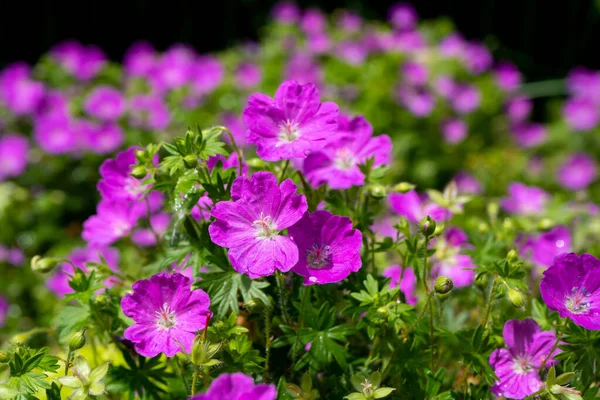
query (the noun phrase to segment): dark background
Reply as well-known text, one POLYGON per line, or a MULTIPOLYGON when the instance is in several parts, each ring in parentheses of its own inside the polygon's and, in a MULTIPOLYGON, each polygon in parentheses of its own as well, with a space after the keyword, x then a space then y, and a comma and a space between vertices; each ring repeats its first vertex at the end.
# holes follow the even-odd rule
MULTIPOLYGON (((33 63, 54 44, 65 39, 74 39, 98 45, 114 60, 119 60, 131 42, 145 38, 161 50, 176 42, 186 42, 202 52, 217 50, 240 41, 258 38, 261 28, 268 19, 274 0, 205 0, 187 1, 169 0, 45 1, 40 3, 23 0, 0 0, 0 66, 16 60, 24 60, 33 63)), ((577 0, 557 1, 535 0, 489 0, 471 1, 449 0, 415 0, 411 2, 423 19, 446 16, 454 21, 458 29, 466 38, 484 40, 493 48, 496 59, 510 59, 517 63, 529 81, 563 77, 572 66, 579 65, 600 69, 600 0, 577 0)), ((371 0, 298 0, 301 7, 316 6, 328 12, 341 7, 352 9, 371 19, 384 19, 388 8, 395 1, 371 0)))

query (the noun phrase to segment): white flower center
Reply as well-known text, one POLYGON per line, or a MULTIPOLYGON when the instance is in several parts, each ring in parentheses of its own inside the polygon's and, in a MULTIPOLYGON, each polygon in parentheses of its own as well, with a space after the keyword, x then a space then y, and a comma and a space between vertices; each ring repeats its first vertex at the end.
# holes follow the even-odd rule
POLYGON ((565 305, 572 313, 577 314, 583 314, 588 312, 591 307, 592 303, 589 298, 590 298, 591 294, 587 292, 586 288, 572 287, 571 295, 565 296, 565 305))
POLYGON ((276 226, 274 222, 270 216, 266 216, 261 212, 257 220, 253 221, 252 225, 256 229, 257 237, 263 239, 267 239, 272 238, 278 235, 279 231, 276 226))
POLYGON ((312 248, 308 249, 306 256, 308 267, 314 269, 321 269, 327 266, 331 261, 331 249, 329 245, 318 244, 314 244, 312 248))
POLYGON ((352 151, 346 147, 340 149, 336 152, 335 159, 334 163, 337 168, 342 169, 348 169, 354 166, 356 162, 352 151))
POLYGON ((289 120, 287 120, 278 127, 280 128, 278 136, 281 142, 286 143, 290 143, 296 140, 301 136, 299 131, 298 124, 293 122, 289 120))
POLYGON ((160 309, 155 312, 156 316, 156 323, 158 327, 165 330, 170 328, 176 325, 176 316, 174 311, 170 307, 166 302, 160 309))
POLYGON ((514 358, 513 359, 513 369, 516 374, 526 374, 533 370, 533 368, 528 357, 523 355, 519 355, 514 358))

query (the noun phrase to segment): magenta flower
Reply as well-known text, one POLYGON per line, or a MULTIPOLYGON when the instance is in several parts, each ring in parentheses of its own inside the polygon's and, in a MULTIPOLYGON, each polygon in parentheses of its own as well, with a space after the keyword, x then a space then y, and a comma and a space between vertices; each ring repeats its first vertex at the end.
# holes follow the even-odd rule
POLYGON ((393 193, 388 196, 388 202, 392 211, 406 218, 411 222, 418 222, 429 215, 432 218, 437 221, 443 221, 449 219, 451 215, 450 211, 443 208, 434 203, 428 201, 426 195, 421 196, 413 190, 406 193, 393 193))
POLYGON ((156 62, 151 72, 149 79, 154 90, 159 93, 164 93, 170 90, 182 87, 187 84, 190 80, 195 59, 195 54, 193 50, 183 45, 174 45, 165 52, 156 62))
POLYGON ((27 64, 19 62, 10 65, 0 72, 0 102, 4 103, 11 112, 18 116, 33 113, 42 101, 46 90, 43 84, 35 81, 30 78, 31 73, 30 68, 27 64))
POLYGON ((412 54, 424 49, 426 45, 425 39, 419 31, 415 30, 411 30, 407 31, 396 32, 393 36, 393 41, 392 45, 394 50, 403 53, 408 53, 412 54))
POLYGON ((554 357, 562 351, 556 348, 549 357, 549 354, 554 345, 556 338, 554 332, 542 331, 537 323, 531 319, 520 320, 510 320, 505 323, 503 331, 504 340, 507 348, 495 349, 490 356, 489 361, 499 379, 491 389, 495 395, 513 399, 522 399, 538 391, 543 384, 538 371, 543 365, 549 367, 559 363, 554 357))
POLYGON ((582 190, 589 186, 597 177, 597 166, 595 160, 585 153, 578 153, 573 155, 560 165, 557 174, 558 183, 565 188, 572 190, 582 190))
POLYGON ((29 152, 29 144, 26 137, 16 134, 6 134, 0 138, 0 182, 8 178, 20 176, 25 170, 28 164, 29 152))
POLYGON ((316 34, 312 34, 307 37, 307 46, 310 51, 316 54, 323 54, 330 50, 332 42, 329 36, 325 33, 318 33, 316 34))
POLYGON ((452 33, 441 40, 438 46, 439 52, 444 56, 450 58, 462 58, 465 51, 466 43, 463 37, 458 33, 452 33))
POLYGON ((296 194, 296 187, 289 178, 278 185, 276 176, 268 172, 257 172, 250 178, 239 177, 233 182, 231 190, 232 200, 219 202, 212 208, 211 215, 217 219, 208 227, 211 240, 218 245, 229 249, 228 255, 234 269, 240 273, 247 274, 252 278, 271 275, 277 270, 287 272, 298 263, 298 249, 292 240, 281 235, 280 231, 290 227, 300 220, 307 209, 307 203, 304 195, 296 194))
POLYGON ((467 114, 472 112, 478 108, 481 102, 481 94, 478 88, 474 86, 468 85, 456 85, 451 95, 451 105, 455 112, 462 114, 467 114))
POLYGON ((197 95, 203 96, 211 93, 222 84, 225 74, 225 70, 220 60, 214 56, 206 55, 198 57, 193 67, 191 82, 193 92, 197 95))
POLYGON ((483 188, 481 184, 474 176, 469 173, 465 171, 461 171, 456 174, 452 180, 456 183, 458 194, 480 194, 483 192, 483 188))
POLYGON ((235 70, 237 85, 243 89, 250 89, 256 87, 262 80, 262 71, 259 65, 250 63, 243 63, 235 70))
POLYGON ((82 238, 91 245, 102 246, 108 245, 119 239, 128 235, 139 220, 145 209, 137 204, 130 204, 123 202, 117 202, 106 200, 102 200, 97 207, 97 213, 86 220, 83 225, 82 238))
POLYGON ((530 215, 542 213, 545 209, 546 202, 550 200, 550 195, 540 188, 532 186, 527 186, 521 183, 515 182, 517 183, 511 183, 508 188, 508 197, 503 198, 501 204, 504 209, 510 214, 523 215, 530 215))
POLYGON ((442 134, 445 142, 449 144, 457 144, 463 141, 467 137, 468 131, 468 127, 466 123, 462 120, 458 119, 448 119, 442 123, 441 128, 442 134))
POLYGON ((53 90, 49 90, 36 109, 36 117, 39 118, 43 117, 46 118, 54 117, 59 118, 65 118, 69 117, 69 100, 65 94, 59 91, 53 90))
POLYGON ((319 33, 324 32, 327 22, 326 17, 319 9, 311 8, 306 10, 302 16, 300 21, 300 25, 303 31, 307 34, 315 34, 319 33))
POLYGON ((589 70, 581 67, 577 67, 569 72, 566 82, 568 89, 574 96, 586 98, 593 100, 595 104, 600 104, 600 71, 589 70))
POLYGON ((84 110, 89 115, 104 121, 115 121, 125 112, 125 101, 120 91, 110 86, 98 86, 89 94, 84 103, 84 110))
POLYGON ((200 197, 197 204, 192 208, 190 214, 194 219, 199 220, 209 220, 211 215, 211 210, 214 204, 208 195, 208 193, 204 193, 204 195, 200 197))
POLYGON ((414 8, 410 4, 406 3, 397 3, 390 8, 388 12, 388 19, 394 28, 398 30, 408 30, 413 29, 416 25, 418 21, 418 16, 414 8))
POLYGON ((337 23, 338 26, 345 31, 349 33, 354 33, 360 31, 361 27, 362 27, 363 23, 362 19, 360 15, 354 12, 347 10, 342 10, 338 16, 337 23))
POLYGON ((495 70, 495 77, 497 85, 505 92, 510 92, 514 91, 520 87, 522 81, 522 77, 520 72, 517 67, 513 64, 508 62, 503 62, 498 65, 495 70))
POLYGON ((126 52, 123 61, 123 67, 127 75, 135 77, 147 77, 156 65, 157 57, 155 50, 151 44, 147 42, 141 41, 132 44, 126 52))
POLYGON ((171 219, 171 215, 164 212, 162 212, 151 216, 149 220, 150 228, 145 228, 137 229, 132 233, 131 238, 132 241, 139 246, 144 247, 155 246, 157 243, 157 236, 159 238, 165 235, 169 227, 171 219))
POLYGON ((361 116, 350 119, 345 116, 340 116, 338 135, 333 138, 319 151, 309 154, 304 163, 304 172, 311 185, 316 187, 325 183, 334 189, 347 189, 353 186, 363 185, 365 176, 357 166, 365 163, 369 158, 374 157, 374 167, 388 164, 391 159, 392 144, 389 136, 383 135, 372 137, 373 130, 371 125, 361 116))
POLYGON ((283 24, 294 24, 299 20, 300 16, 300 10, 296 4, 292 2, 286 1, 282 1, 274 6, 272 10, 272 15, 275 20, 276 21, 283 24))
POLYGON ((429 72, 426 66, 416 62, 408 62, 401 66, 401 77, 403 81, 410 85, 421 86, 427 84, 429 72))
POLYGON ((368 55, 368 51, 366 47, 361 42, 355 41, 345 41, 338 43, 335 47, 337 55, 338 53, 339 58, 351 65, 357 66, 362 64, 366 59, 368 55))
POLYGON ((558 312, 561 318, 568 317, 576 324, 590 330, 600 330, 600 261, 589 254, 578 255, 574 253, 558 254, 551 266, 543 272, 544 276, 540 284, 540 291, 543 300, 549 308, 558 312))
MULTIPOLYGON (((222 165, 222 169, 224 170, 232 168, 235 168, 237 173, 239 174, 239 160, 238 156, 236 152, 232 152, 229 156, 226 157, 222 155, 210 156, 206 163, 209 172, 212 172, 213 169, 219 161, 222 165)), ((248 173, 248 166, 242 158, 242 172, 241 176, 246 176, 248 173)))
POLYGON ((435 80, 434 84, 435 90, 439 95, 448 100, 450 100, 458 84, 451 78, 447 76, 443 75, 435 80))
POLYGON ((135 344, 135 350, 140 354, 146 357, 153 357, 163 352, 168 357, 172 357, 180 351, 191 352, 193 342, 197 332, 207 328, 208 320, 212 314, 209 310, 210 302, 209 296, 202 290, 191 290, 192 280, 178 273, 172 274, 162 273, 153 276, 148 280, 139 280, 132 285, 133 293, 125 296, 121 302, 122 312, 136 322, 124 331, 124 337, 135 344))
POLYGON ((311 83, 318 87, 322 87, 323 74, 319 64, 308 54, 301 53, 297 53, 290 58, 286 67, 284 75, 287 79, 292 79, 301 84, 311 83))
POLYGON ((132 126, 150 130, 163 129, 167 127, 170 121, 171 117, 169 109, 160 97, 152 95, 138 95, 133 97, 130 101, 129 113, 130 117, 129 119, 132 126))
POLYGON ((533 104, 530 99, 522 95, 517 95, 507 101, 505 108, 506 108, 506 112, 510 121, 514 123, 522 122, 526 120, 529 116, 533 108, 533 104))
POLYGON ((435 97, 425 89, 419 88, 415 88, 410 86, 400 85, 396 91, 396 97, 399 103, 405 106, 411 114, 417 117, 423 117, 428 116, 432 112, 435 105, 435 97))
POLYGON ((398 287, 405 296, 407 304, 415 306, 418 300, 416 295, 417 281, 416 276, 413 269, 408 267, 404 268, 398 265, 392 265, 383 271, 382 275, 387 278, 391 278, 390 285, 391 290, 398 287))
POLYGON ((539 145, 545 142, 547 137, 547 132, 545 128, 542 124, 532 123, 527 123, 525 122, 517 124, 512 127, 512 134, 514 139, 519 146, 525 148, 531 148, 539 145))
POLYGON ((38 118, 35 123, 34 130, 34 136, 37 143, 40 148, 50 154, 63 154, 77 151, 79 146, 75 123, 68 116, 53 116, 38 118))
POLYGON ((78 42, 74 41, 67 41, 58 45, 51 49, 50 53, 62 66, 65 70, 80 80, 87 81, 93 79, 103 67, 106 63, 106 57, 102 51, 97 47, 92 45, 85 46, 78 42))
POLYGON ((276 161, 284 159, 304 158, 311 152, 318 149, 325 139, 337 132, 338 122, 338 108, 336 104, 331 102, 320 103, 319 93, 316 87, 312 84, 301 85, 295 81, 286 81, 278 88, 274 99, 260 93, 253 94, 248 100, 248 104, 243 113, 243 120, 248 129, 247 138, 249 142, 257 145, 257 154, 263 159, 269 161, 276 161))
POLYGON ((566 226, 556 226, 550 230, 542 233, 535 237, 531 237, 525 240, 520 247, 520 251, 530 257, 537 266, 545 268, 552 265, 554 258, 559 255, 571 251, 572 241, 570 233, 566 226))
POLYGON ((562 110, 563 116, 570 128, 574 131, 588 131, 596 127, 600 120, 600 113, 598 109, 598 105, 593 103, 590 99, 583 97, 579 98, 572 98, 566 101, 562 110))
POLYGON ((224 373, 218 376, 211 384, 206 393, 194 396, 189 400, 220 400, 224 399, 231 400, 275 400, 277 396, 277 391, 275 386, 271 384, 261 384, 255 385, 252 378, 240 372, 230 374, 224 373))
POLYGON ((6 323, 7 316, 8 314, 9 304, 8 300, 4 296, 0 294, 0 328, 4 327, 6 323))
POLYGON ((475 74, 479 74, 485 72, 492 64, 493 60, 490 52, 484 44, 476 42, 471 42, 466 44, 464 55, 464 60, 467 67, 471 72, 475 74))
MULTIPOLYGON (((243 148, 248 146, 246 139, 246 130, 242 120, 238 115, 231 113, 224 113, 221 117, 222 124, 230 130, 238 147, 243 148)), ((231 141, 228 134, 224 133, 223 136, 223 140, 227 143, 231 144, 231 141)))
POLYGON ((86 121, 84 124, 80 124, 78 131, 85 139, 85 149, 97 154, 104 154, 111 153, 119 149, 122 145, 125 139, 123 129, 116 123, 108 122, 98 125, 92 124, 86 121))
POLYGON ((290 237, 298 247, 299 256, 298 263, 291 269, 296 273, 304 277, 304 285, 333 283, 343 280, 352 272, 358 271, 362 265, 360 254, 360 250, 362 243, 362 235, 360 231, 352 228, 352 222, 348 217, 334 216, 329 211, 319 210, 309 214, 307 211, 299 221, 287 230, 290 237))
POLYGON ((143 184, 143 180, 137 179, 130 175, 133 167, 137 162, 135 155, 137 147, 132 147, 122 152, 118 153, 114 159, 106 159, 100 167, 99 171, 102 178, 98 183, 98 189, 104 199, 114 201, 139 201, 148 187, 143 184))
POLYGON ((476 267, 469 255, 463 254, 465 250, 471 247, 467 241, 468 239, 466 233, 457 227, 450 227, 444 233, 444 235, 435 239, 434 246, 436 252, 434 256, 435 261, 432 271, 433 278, 440 276, 447 276, 451 278, 456 288, 460 288, 468 286, 472 284, 474 280, 475 274, 474 270, 476 267))

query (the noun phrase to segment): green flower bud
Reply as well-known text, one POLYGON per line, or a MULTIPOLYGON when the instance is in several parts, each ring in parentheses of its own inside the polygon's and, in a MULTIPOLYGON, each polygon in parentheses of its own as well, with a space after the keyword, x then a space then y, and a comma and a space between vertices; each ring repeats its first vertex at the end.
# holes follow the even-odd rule
POLYGON ((383 318, 387 318, 389 311, 387 307, 386 306, 382 306, 377 309, 377 313, 378 317, 383 318))
POLYGON ((43 273, 48 273, 55 269, 61 260, 53 258, 42 258, 38 255, 32 258, 31 263, 31 270, 43 273))
POLYGON ((261 169, 266 167, 266 164, 262 159, 258 158, 254 158, 247 160, 246 163, 249 167, 257 169, 261 169))
POLYGON ((140 163, 145 161, 146 159, 146 152, 143 150, 137 150, 135 154, 136 158, 140 163))
POLYGON ((137 179, 143 179, 147 174, 146 168, 143 166, 136 166, 132 171, 130 174, 132 176, 137 179))
POLYGON ((372 197, 380 199, 381 198, 385 198, 387 195, 387 191, 384 185, 376 184, 374 185, 370 185, 368 188, 368 192, 372 197))
POLYGON ((427 216, 421 221, 420 225, 420 229, 421 233, 425 236, 428 237, 433 235, 436 229, 436 222, 429 216, 427 216))
POLYGON ((482 233, 485 233, 489 231, 489 225, 485 222, 480 222, 477 227, 478 231, 482 233))
POLYGON ((513 288, 509 288, 507 292, 507 297, 510 303, 517 308, 522 308, 525 306, 526 300, 524 294, 518 289, 513 288))
POLYGON ((498 204, 494 202, 490 202, 487 206, 487 212, 490 219, 495 220, 498 214, 499 210, 499 206, 498 204))
POLYGON ((436 280, 434 286, 436 293, 441 294, 445 294, 449 292, 453 289, 453 282, 451 278, 446 276, 439 276, 436 280))
POLYGON ((415 188, 415 185, 407 182, 402 182, 393 187, 393 189, 395 192, 406 193, 415 188))
POLYGON ((264 309, 265 305, 265 303, 259 298, 250 298, 244 305, 248 311, 252 312, 254 313, 259 312, 264 309))
POLYGON ((110 304, 110 300, 109 297, 103 294, 99 294, 94 300, 94 305, 100 309, 107 309, 110 304))
POLYGON ((554 222, 551 220, 547 218, 543 218, 543 219, 539 221, 538 225, 538 229, 541 230, 547 230, 551 229, 554 225, 554 222))
POLYGON ((198 163, 198 159, 196 156, 192 155, 188 155, 183 158, 183 161, 186 168, 191 169, 195 168, 196 167, 198 163))
POLYGON ((85 331, 81 331, 73 334, 70 339, 68 343, 68 346, 70 351, 75 351, 80 349, 83 348, 86 342, 85 335, 85 331))
POLYGON ((514 229, 514 222, 509 218, 505 218, 503 222, 503 226, 504 230, 508 232, 512 232, 514 229))
POLYGON ((519 256, 516 250, 514 249, 512 249, 508 252, 507 257, 508 261, 512 263, 519 260, 519 256))
POLYGON ((10 355, 8 352, 4 351, 0 351, 0 363, 6 363, 10 361, 10 355))

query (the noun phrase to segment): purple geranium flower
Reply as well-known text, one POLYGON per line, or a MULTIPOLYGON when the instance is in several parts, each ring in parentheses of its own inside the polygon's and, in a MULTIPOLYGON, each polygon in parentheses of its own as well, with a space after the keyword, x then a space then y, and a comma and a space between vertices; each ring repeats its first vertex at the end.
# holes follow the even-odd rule
POLYGON ((150 216, 149 221, 150 228, 144 228, 133 231, 131 238, 132 242, 142 247, 155 246, 157 243, 157 239, 163 236, 168 230, 171 220, 171 216, 169 213, 161 212, 154 215, 150 216))
POLYGON ((365 163, 370 157, 374 157, 374 167, 390 163, 392 146, 391 139, 386 135, 372 137, 373 130, 371 125, 361 116, 351 119, 345 116, 340 116, 338 134, 324 145, 322 150, 309 154, 304 163, 304 171, 308 180, 315 187, 325 183, 334 189, 347 189, 353 186, 364 184, 364 175, 360 170, 358 166, 365 163))
POLYGON ((574 131, 588 131, 594 128, 598 125, 600 118, 600 114, 598 109, 598 105, 593 103, 589 98, 581 97, 575 97, 566 101, 562 110, 563 116, 570 128, 574 131))
POLYGON ((233 182, 231 190, 232 200, 219 202, 213 207, 211 215, 217 219, 209 226, 209 234, 214 243, 229 249, 228 255, 234 269, 240 273, 248 274, 252 278, 271 275, 277 270, 288 272, 298 261, 298 249, 292 240, 279 234, 281 230, 288 228, 300 220, 307 210, 307 203, 304 195, 296 194, 296 187, 289 178, 278 185, 276 176, 268 172, 257 172, 250 178, 239 177, 233 182))
POLYGON ((97 213, 86 220, 83 225, 82 238, 91 245, 104 246, 108 245, 119 239, 128 235, 139 220, 145 209, 138 204, 129 204, 125 202, 118 202, 103 200, 97 205, 97 213))
POLYGON ((522 122, 528 118, 531 113, 533 106, 532 100, 525 96, 521 95, 517 95, 508 100, 505 107, 509 120, 514 123, 522 122))
POLYGON ((543 332, 535 321, 531 319, 520 320, 509 320, 504 324, 503 335, 507 348, 496 349, 490 356, 489 361, 499 379, 491 390, 495 395, 515 399, 522 399, 538 391, 543 384, 538 371, 543 365, 547 367, 557 364, 559 360, 553 359, 562 350, 556 349, 549 355, 557 338, 553 332, 543 332))
POLYGON ((106 63, 106 57, 102 51, 97 47, 92 45, 85 46, 78 42, 74 41, 66 41, 54 47, 50 52, 53 57, 61 64, 64 69, 77 78, 84 81, 90 80, 96 76, 106 63))
POLYGON ((570 233, 566 226, 556 226, 550 230, 542 233, 537 236, 526 239, 520 247, 520 251, 530 256, 533 262, 540 267, 548 267, 552 264, 555 257, 563 253, 571 251, 571 247, 572 241, 570 233))
POLYGON ((406 3, 397 3, 390 8, 388 12, 388 18, 393 27, 398 30, 408 30, 413 29, 416 25, 418 21, 418 16, 414 8, 410 4, 406 3))
POLYGON ((98 125, 92 124, 86 121, 82 125, 80 120, 79 133, 85 136, 85 149, 97 154, 105 154, 113 152, 121 147, 125 139, 123 129, 117 123, 111 122, 106 122, 98 125))
POLYGON ((521 84, 522 80, 521 73, 515 65, 509 62, 503 62, 498 65, 495 70, 495 76, 496 82, 501 89, 506 92, 511 92, 517 90, 521 84))
POLYGON ((235 72, 236 76, 236 80, 239 87, 243 89, 250 89, 256 87, 262 80, 262 72, 260 66, 256 64, 250 63, 244 63, 239 65, 235 72))
POLYGON ((569 157, 566 161, 562 163, 557 172, 558 183, 565 188, 573 190, 582 190, 589 186, 597 177, 597 166, 595 160, 585 153, 578 153, 569 157))
POLYGON ((30 79, 31 72, 29 65, 19 62, 10 65, 3 70, 0 74, 0 101, 13 113, 17 115, 23 115, 33 113, 43 99, 46 90, 43 84, 30 79))
POLYGON ((272 161, 296 158, 304 158, 311 152, 319 148, 323 141, 337 131, 338 123, 338 108, 336 104, 331 102, 320 103, 319 92, 313 84, 300 85, 297 81, 286 81, 278 88, 274 99, 260 93, 253 94, 248 100, 248 104, 243 113, 243 121, 248 128, 247 137, 249 142, 257 145, 257 154, 265 160, 272 161))
POLYGON ((27 138, 18 134, 6 134, 0 138, 0 182, 8 178, 20 176, 26 168, 28 163, 29 145, 27 138))
POLYGON ((158 59, 153 68, 149 79, 154 90, 158 93, 164 93, 170 90, 182 87, 190 81, 193 66, 196 55, 192 49, 184 45, 177 44, 171 47, 158 59))
POLYGON ((428 80, 428 76, 429 72, 426 66, 422 64, 415 62, 408 62, 401 66, 401 77, 403 81, 410 85, 416 85, 420 86, 426 84, 428 80))
POLYGON ((98 86, 89 94, 84 103, 84 110, 89 115, 104 121, 115 121, 125 112, 125 101, 123 96, 119 90, 109 86, 98 86))
POLYGON ((428 201, 426 195, 420 196, 413 190, 406 193, 393 193, 388 196, 388 200, 391 210, 404 217, 411 222, 417 222, 429 215, 432 218, 437 221, 443 221, 448 219, 451 215, 450 211, 443 208, 434 203, 428 201))
MULTIPOLYGON (((224 113, 221 117, 222 124, 230 130, 238 147, 243 148, 248 146, 246 139, 246 130, 242 120, 238 115, 231 113, 224 113)), ((231 141, 228 134, 224 133, 223 138, 224 141, 230 144, 231 141)))
POLYGON ((170 121, 171 116, 168 108, 164 102, 160 97, 152 95, 136 95, 130 101, 130 124, 135 127, 144 128, 149 130, 162 129, 166 128, 170 121))
POLYGON ((277 396, 277 391, 275 386, 271 384, 261 384, 255 385, 252 378, 240 372, 230 374, 224 373, 218 376, 211 384, 206 393, 194 396, 189 400, 220 400, 224 399, 231 400, 275 400, 277 396))
POLYGON ((539 214, 544 211, 546 202, 550 200, 550 195, 540 188, 532 186, 527 186, 521 183, 515 182, 517 183, 511 183, 508 188, 508 197, 503 198, 501 204, 504 209, 510 214, 525 215, 539 214))
POLYGON ((449 144, 456 144, 462 142, 467 136, 468 130, 468 126, 463 120, 459 119, 448 119, 442 123, 441 128, 442 134, 445 142, 449 144))
POLYGON ((458 33, 452 33, 441 40, 438 46, 439 51, 443 56, 451 58, 462 58, 465 50, 466 43, 463 37, 458 33))
POLYGON ((540 284, 540 291, 543 300, 549 308, 558 312, 561 318, 567 317, 578 325, 591 330, 600 330, 600 260, 588 254, 579 255, 572 253, 558 255, 551 266, 543 272, 544 276, 540 284))
POLYGON ((416 305, 418 299, 416 295, 417 281, 416 276, 413 269, 408 267, 404 268, 398 265, 392 265, 383 271, 382 275, 387 278, 391 278, 390 285, 390 289, 398 288, 405 296, 407 304, 416 305))
POLYGON ((299 256, 298 263, 291 269, 296 273, 304 277, 304 285, 333 283, 343 280, 352 272, 358 271, 361 267, 360 249, 362 244, 362 235, 360 231, 352 228, 352 222, 348 217, 334 216, 329 211, 319 210, 309 214, 307 211, 299 221, 287 230, 290 237, 298 247, 299 256))
POLYGON ((4 327, 5 326, 8 313, 9 304, 8 300, 4 296, 0 294, 0 328, 4 327))
POLYGON ((50 154, 64 154, 78 150, 79 145, 75 123, 67 116, 53 115, 51 116, 38 118, 35 123, 34 130, 34 136, 37 143, 40 148, 50 154))
POLYGON ((126 52, 123 61, 123 67, 127 75, 135 77, 147 77, 156 65, 157 57, 154 47, 149 42, 141 41, 132 44, 126 52))
POLYGON ((478 42, 471 42, 466 44, 463 55, 465 63, 467 67, 472 73, 476 74, 480 74, 486 71, 492 64, 493 60, 490 52, 487 47, 483 44, 478 42))
POLYGON ((568 90, 574 95, 578 97, 587 98, 591 100, 596 104, 600 104, 600 71, 589 70, 581 67, 577 67, 572 70, 569 73, 566 80, 568 90))
POLYGON ((135 155, 137 147, 132 147, 122 152, 118 153, 114 159, 106 159, 100 167, 99 171, 102 178, 98 183, 98 189, 104 199, 114 201, 137 201, 141 199, 148 186, 143 184, 143 180, 137 179, 130 175, 134 165, 137 163, 135 155))
POLYGON ((515 141, 520 147, 527 148, 531 148, 539 145, 545 142, 547 137, 547 132, 545 127, 541 124, 535 123, 530 123, 525 122, 516 124, 512 127, 511 132, 515 141))
POLYGON ((316 34, 324 32, 327 22, 326 16, 317 8, 310 8, 305 11, 301 18, 300 25, 303 31, 307 34, 316 34))
POLYGON ((319 64, 313 59, 311 55, 304 53, 298 53, 291 56, 286 66, 284 76, 288 79, 292 79, 301 84, 311 83, 318 87, 322 87, 323 73, 319 64))
POLYGON ((467 236, 465 232, 456 227, 450 227, 445 231, 443 236, 436 238, 433 244, 436 251, 434 257, 435 261, 432 271, 432 277, 443 276, 447 276, 451 278, 455 287, 460 288, 468 286, 472 284, 474 280, 475 274, 474 270, 476 267, 469 255, 461 254, 466 249, 470 247, 467 242, 467 236))
POLYGON ((470 85, 456 85, 453 90, 450 98, 452 107, 457 113, 462 114, 467 114, 472 112, 479 107, 481 100, 481 94, 478 88, 474 86, 470 85))
POLYGON ((345 31, 349 33, 354 33, 360 31, 363 23, 362 19, 360 15, 352 11, 348 10, 342 10, 338 16, 337 21, 337 25, 341 27, 345 31))
POLYGON ((194 64, 191 80, 191 83, 193 91, 196 95, 203 96, 211 93, 222 84, 225 74, 225 70, 220 60, 216 57, 209 55, 204 55, 197 58, 194 64))
POLYGON ((459 194, 482 194, 483 190, 481 183, 471 174, 465 171, 460 171, 454 176, 453 180, 455 183, 459 194))
POLYGON ((432 112, 435 105, 435 97, 430 92, 423 88, 417 88, 405 85, 401 85, 397 87, 396 94, 396 98, 398 102, 406 107, 410 113, 417 117, 423 117, 427 116, 432 112))
POLYGON ((191 290, 192 280, 178 273, 172 274, 163 273, 152 276, 149 280, 139 280, 132 285, 133 293, 125 296, 120 303, 124 314, 136 322, 124 331, 124 337, 135 344, 135 350, 140 354, 146 357, 154 357, 162 352, 169 358, 182 350, 188 353, 192 351, 192 345, 198 331, 205 329, 211 314, 209 310, 210 302, 209 296, 202 290, 191 290))
POLYGON ((336 53, 338 54, 339 58, 351 65, 357 66, 362 64, 365 60, 368 55, 368 49, 364 45, 364 44, 358 41, 345 41, 338 43, 335 47, 336 53))
POLYGON ((275 20, 280 23, 285 24, 292 24, 296 23, 299 19, 300 15, 300 9, 295 3, 287 1, 283 1, 275 5, 272 10, 272 15, 275 20))

